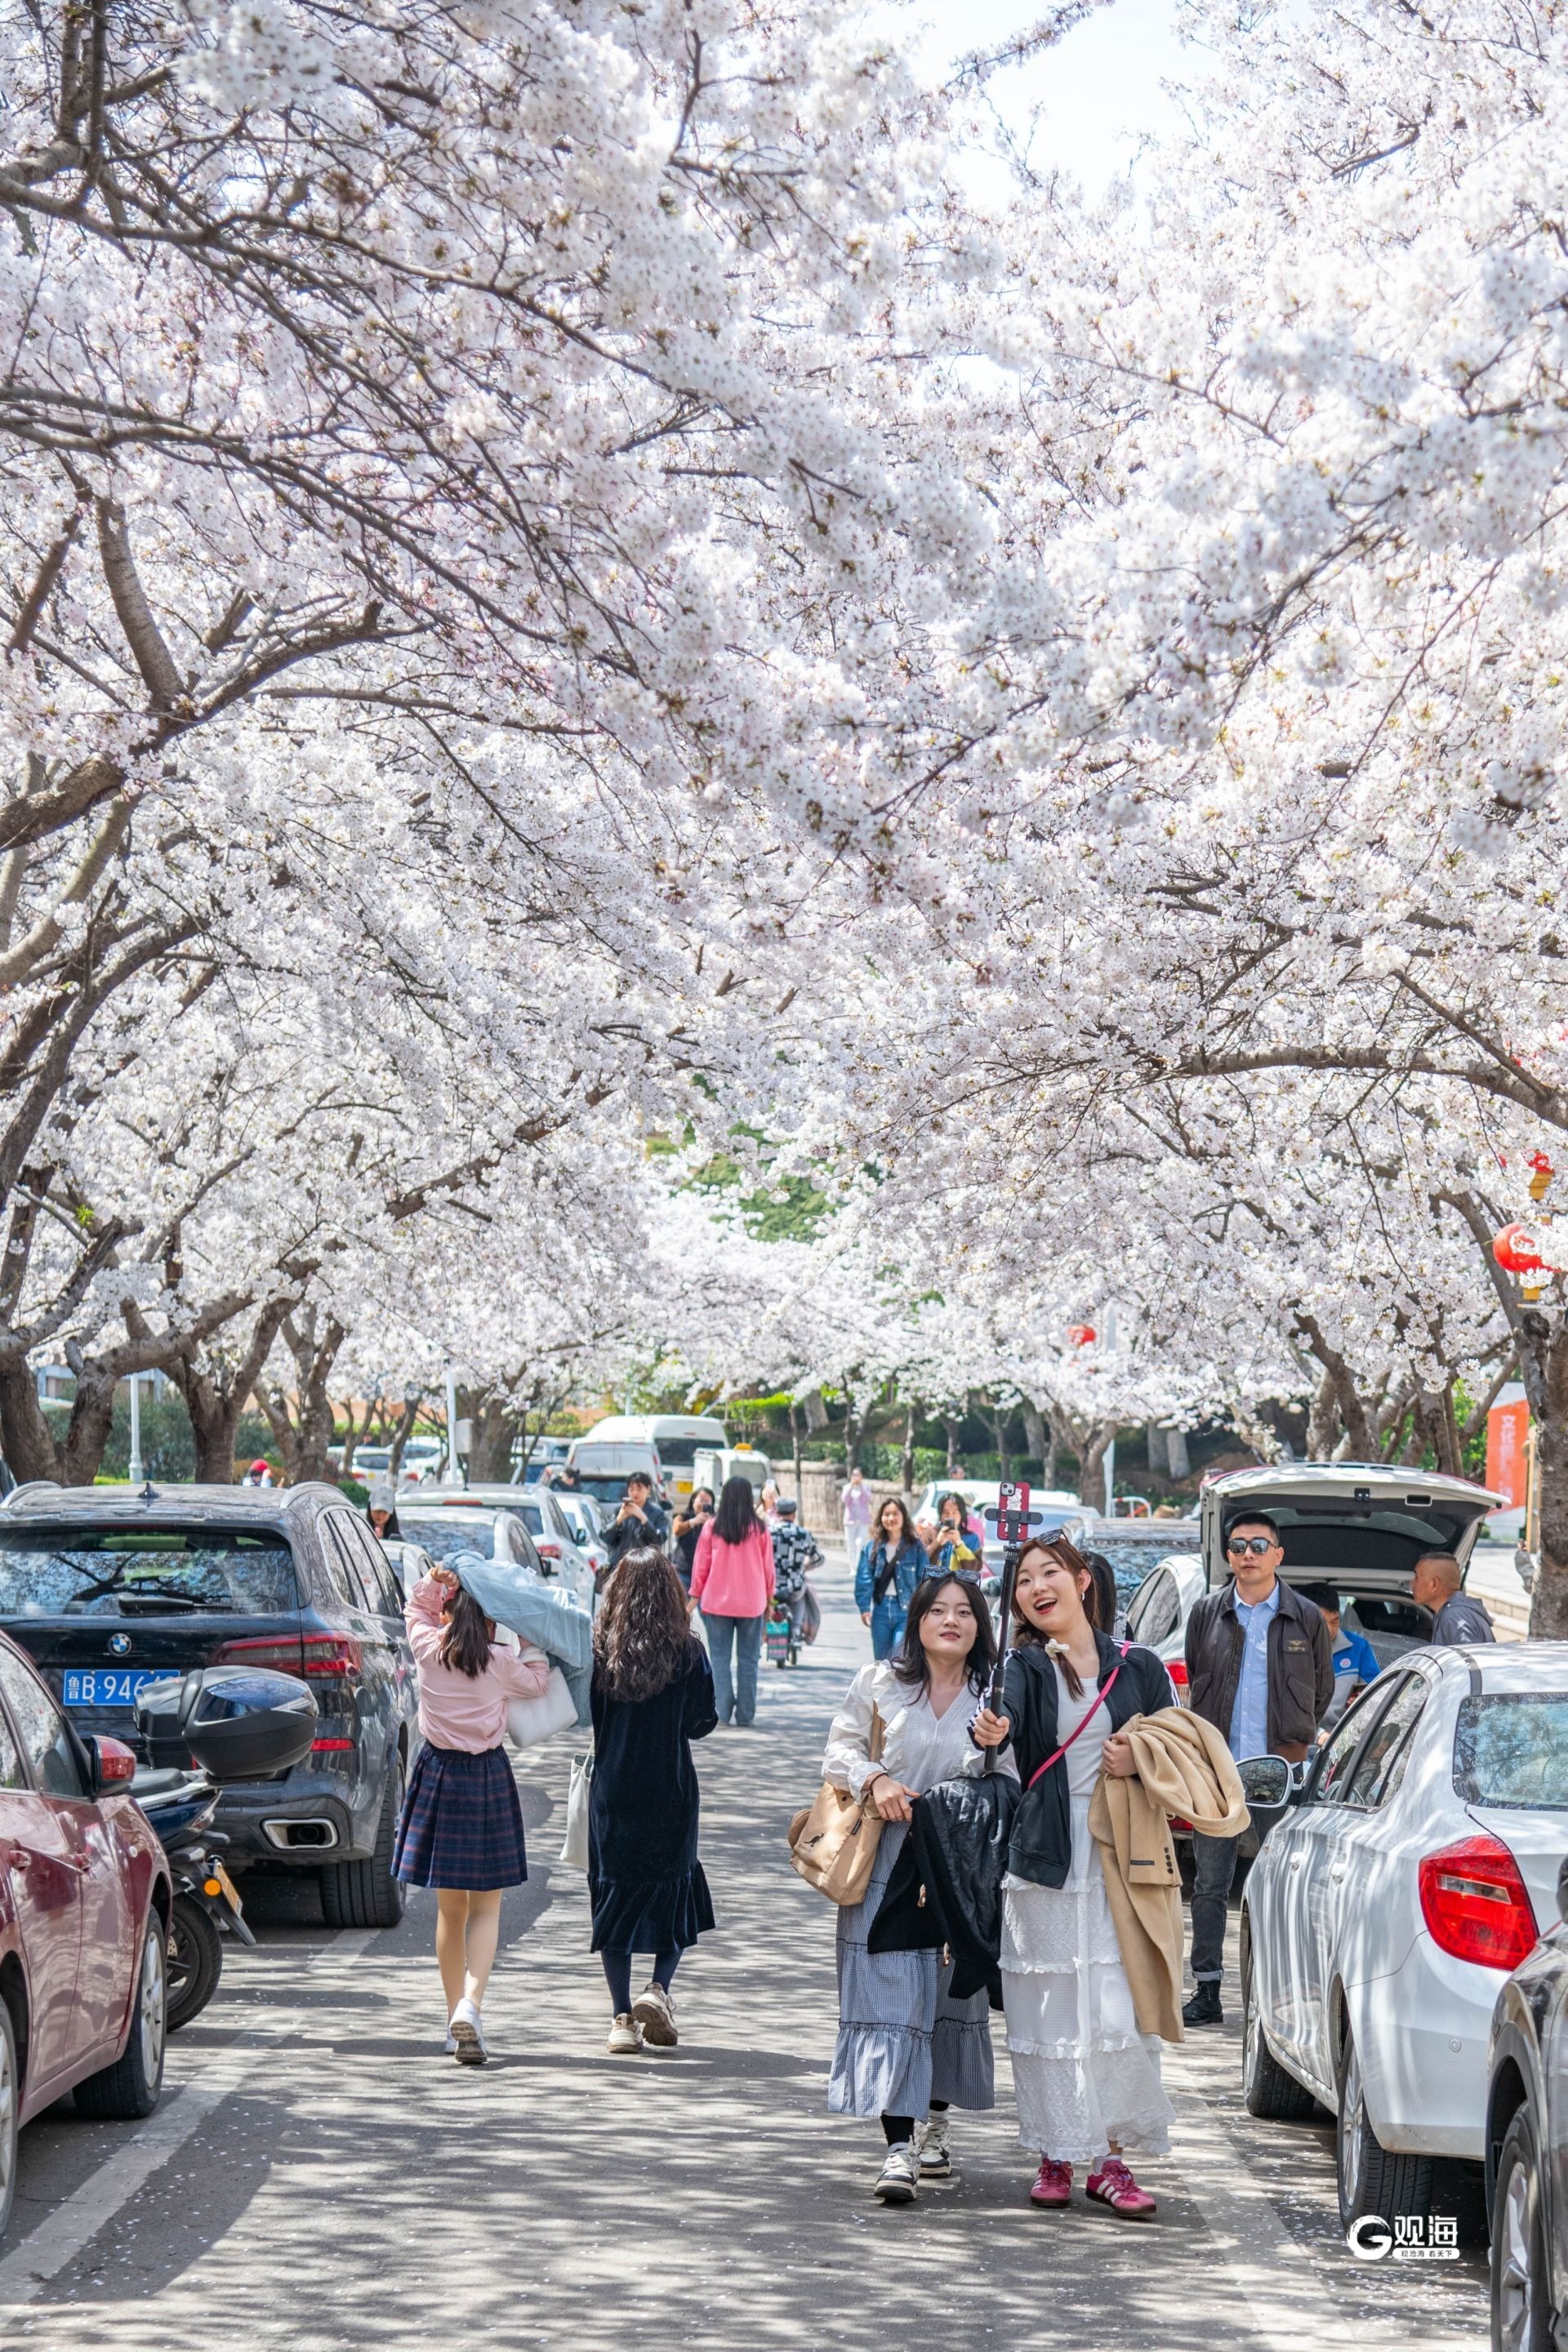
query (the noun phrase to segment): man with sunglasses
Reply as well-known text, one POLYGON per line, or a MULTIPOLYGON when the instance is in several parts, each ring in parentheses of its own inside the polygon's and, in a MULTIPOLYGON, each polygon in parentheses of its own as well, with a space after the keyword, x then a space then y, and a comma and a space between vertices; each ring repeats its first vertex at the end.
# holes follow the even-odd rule
MULTIPOLYGON (((1320 1609, 1278 1577, 1284 1555, 1276 1522, 1265 1513, 1243 1511, 1229 1524, 1225 1542, 1232 1581, 1221 1591, 1209 1593, 1194 1607, 1186 1628, 1184 1649, 1192 1710, 1221 1732, 1237 1759, 1269 1752, 1297 1762, 1306 1756, 1333 1695, 1334 1678, 1329 1633, 1320 1609)), ((1195 1882, 1192 1900, 1194 1993, 1182 2012, 1188 2026, 1223 2022, 1220 1995, 1226 1910, 1236 1866, 1237 1841, 1194 1835, 1195 1882)))

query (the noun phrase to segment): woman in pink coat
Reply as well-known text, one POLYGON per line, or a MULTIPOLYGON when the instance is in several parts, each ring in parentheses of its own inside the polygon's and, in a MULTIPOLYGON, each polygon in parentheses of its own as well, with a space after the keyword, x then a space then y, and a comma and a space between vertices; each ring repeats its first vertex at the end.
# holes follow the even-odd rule
POLYGON ((750 1727, 755 1716, 758 1666, 763 1624, 774 1583, 772 1539, 756 1511, 752 1487, 746 1478, 735 1475, 724 1483, 715 1517, 704 1525, 695 1553, 690 1590, 692 1601, 700 1606, 708 1637, 719 1723, 750 1727))

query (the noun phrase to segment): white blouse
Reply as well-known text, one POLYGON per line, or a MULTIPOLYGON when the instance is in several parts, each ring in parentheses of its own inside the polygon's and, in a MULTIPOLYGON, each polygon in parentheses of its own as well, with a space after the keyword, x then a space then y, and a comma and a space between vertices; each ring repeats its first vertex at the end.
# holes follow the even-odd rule
MULTIPOLYGON (((932 1712, 928 1694, 900 1682, 887 1660, 864 1666, 856 1675, 830 1728, 823 1767, 823 1780, 858 1795, 873 1772, 885 1772, 922 1795, 942 1780, 982 1775, 986 1757, 969 1738, 969 1729, 984 1701, 967 1689, 953 1699, 940 1717, 932 1712), (883 1753, 874 1764, 868 1752, 874 1709, 881 1714, 884 1726, 883 1753)), ((1016 1778, 1016 1768, 1009 1750, 994 1763, 996 1771, 1016 1778)))

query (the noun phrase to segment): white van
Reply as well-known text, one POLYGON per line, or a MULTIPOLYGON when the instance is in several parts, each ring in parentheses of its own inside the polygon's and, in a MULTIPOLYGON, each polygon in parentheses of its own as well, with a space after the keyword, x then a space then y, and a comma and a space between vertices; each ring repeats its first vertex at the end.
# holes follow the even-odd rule
POLYGON ((657 1448, 641 1441, 599 1441, 590 1436, 573 1441, 568 1456, 568 1465, 579 1474, 581 1487, 598 1503, 614 1508, 620 1502, 628 1477, 635 1472, 646 1475, 651 1481, 656 1497, 663 1499, 665 1492, 663 1469, 657 1448))
POLYGON ((733 1475, 747 1478, 756 1496, 773 1474, 769 1458, 746 1445, 735 1449, 698 1447, 689 1476, 693 1485, 710 1487, 717 1499, 725 1482, 733 1475))
POLYGON ((695 1454, 699 1447, 723 1449, 729 1444, 724 1422, 707 1415, 612 1415, 598 1422, 578 1442, 584 1444, 639 1444, 655 1449, 664 1474, 666 1492, 672 1505, 685 1503, 692 1490, 695 1454))

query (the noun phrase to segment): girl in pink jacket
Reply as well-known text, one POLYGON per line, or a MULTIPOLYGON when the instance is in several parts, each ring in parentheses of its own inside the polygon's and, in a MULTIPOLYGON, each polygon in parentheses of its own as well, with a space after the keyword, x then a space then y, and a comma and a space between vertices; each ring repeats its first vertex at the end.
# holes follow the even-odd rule
POLYGON ((708 1638, 719 1723, 750 1727, 755 1716, 758 1664, 763 1626, 774 1583, 772 1538, 756 1512, 752 1487, 743 1476, 725 1481, 714 1517, 704 1526, 694 1555, 691 1600, 700 1606, 708 1638))
POLYGON ((487 2053, 479 2011, 498 1945, 501 1890, 527 1879, 522 1822, 516 1784, 503 1745, 509 1700, 542 1696, 549 1680, 549 1661, 530 1644, 516 1652, 494 1644, 496 1628, 451 1569, 438 1568, 414 1587, 404 1611, 417 1669, 422 1746, 408 1784, 394 1853, 394 1873, 405 1882, 437 1890, 436 1948, 449 2015, 446 2051, 462 2063, 483 2063, 487 2053))

